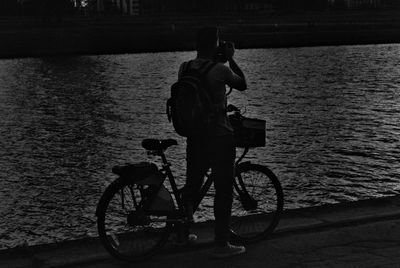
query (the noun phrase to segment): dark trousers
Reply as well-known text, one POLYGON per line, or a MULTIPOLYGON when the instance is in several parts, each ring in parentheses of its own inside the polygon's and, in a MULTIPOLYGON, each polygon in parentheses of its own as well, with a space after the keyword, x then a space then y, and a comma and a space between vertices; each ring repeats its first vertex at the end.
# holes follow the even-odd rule
POLYGON ((229 241, 230 229, 230 221, 232 205, 233 183, 234 175, 235 147, 233 135, 202 138, 188 138, 187 143, 187 179, 183 194, 183 199, 187 202, 192 202, 193 198, 196 197, 204 181, 205 174, 210 167, 212 171, 212 176, 214 183, 215 190, 214 205, 215 227, 215 241, 217 245, 225 245, 229 241))

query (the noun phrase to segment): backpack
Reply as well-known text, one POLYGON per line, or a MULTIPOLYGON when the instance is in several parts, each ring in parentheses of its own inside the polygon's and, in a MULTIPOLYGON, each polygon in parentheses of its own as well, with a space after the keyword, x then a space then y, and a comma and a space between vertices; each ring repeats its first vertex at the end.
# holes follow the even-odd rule
POLYGON ((215 62, 209 61, 202 64, 197 70, 190 67, 191 62, 190 61, 183 66, 181 77, 171 87, 171 96, 167 102, 167 114, 169 122, 172 121, 175 131, 180 135, 186 137, 203 136, 210 134, 215 127, 216 109, 206 88, 205 87, 205 79, 206 75, 216 64, 215 62))

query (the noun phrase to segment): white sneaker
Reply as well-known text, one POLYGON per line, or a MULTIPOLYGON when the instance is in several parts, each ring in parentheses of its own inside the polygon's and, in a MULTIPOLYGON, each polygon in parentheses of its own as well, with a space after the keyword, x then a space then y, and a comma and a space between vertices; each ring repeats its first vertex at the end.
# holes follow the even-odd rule
POLYGON ((242 254, 246 252, 246 248, 243 246, 238 246, 227 243, 227 245, 225 246, 215 246, 215 247, 212 253, 213 257, 218 258, 224 258, 231 257, 233 256, 242 254))
POLYGON ((188 243, 196 242, 198 239, 197 235, 190 233, 192 234, 189 234, 186 241, 190 242, 188 243))
POLYGON ((179 239, 176 233, 171 236, 171 240, 173 244, 177 246, 181 246, 185 245, 194 244, 198 239, 197 235, 191 233, 189 234, 188 234, 186 238, 182 239, 179 239))

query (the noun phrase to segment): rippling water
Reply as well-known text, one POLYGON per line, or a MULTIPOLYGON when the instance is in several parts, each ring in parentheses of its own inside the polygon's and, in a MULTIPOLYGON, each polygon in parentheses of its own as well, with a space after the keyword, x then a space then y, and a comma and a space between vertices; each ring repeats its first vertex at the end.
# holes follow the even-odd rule
MULTIPOLYGON (((96 235, 94 210, 102 191, 114 177, 110 171, 113 165, 147 159, 139 142, 145 137, 176 138, 180 144, 169 151, 175 173, 184 175, 184 140, 175 135, 164 114, 166 100, 169 94, 169 86, 175 81, 179 63, 194 56, 193 52, 149 54, 92 56, 56 58, 0 60, 0 201, 0 248, 59 241, 96 235)), ((357 46, 239 50, 236 56, 249 81, 249 90, 244 93, 233 93, 230 102, 247 110, 247 116, 267 119, 267 147, 253 150, 249 157, 255 162, 266 164, 276 173, 283 184, 287 208, 292 208, 400 194, 400 45, 357 46)))

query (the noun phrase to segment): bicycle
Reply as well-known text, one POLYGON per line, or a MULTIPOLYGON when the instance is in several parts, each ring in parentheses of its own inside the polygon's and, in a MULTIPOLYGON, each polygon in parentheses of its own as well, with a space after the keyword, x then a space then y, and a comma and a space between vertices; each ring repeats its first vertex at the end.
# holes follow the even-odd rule
MULTIPOLYGON (((171 232, 178 232, 181 227, 191 224, 191 220, 187 217, 181 196, 169 163, 164 152, 170 147, 178 144, 176 140, 170 139, 144 139, 141 146, 150 154, 161 157, 162 168, 158 169, 157 164, 146 162, 113 167, 113 172, 120 176, 108 186, 101 197, 96 210, 98 231, 101 242, 107 251, 113 256, 121 260, 132 262, 139 261, 151 256, 161 249, 167 241, 171 232), (168 191, 164 184, 167 178, 172 192, 168 191)), ((242 162, 250 148, 245 146, 243 153, 235 162, 234 198, 232 207, 231 230, 231 236, 234 241, 246 244, 258 241, 272 233, 279 221, 283 206, 283 192, 279 181, 273 172, 266 166, 254 164, 249 161, 242 162)), ((195 211, 212 185, 212 177, 206 174, 206 179, 193 206, 193 211, 195 211)), ((235 106, 236 110, 231 120, 244 118, 235 106)))

